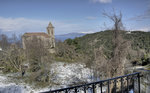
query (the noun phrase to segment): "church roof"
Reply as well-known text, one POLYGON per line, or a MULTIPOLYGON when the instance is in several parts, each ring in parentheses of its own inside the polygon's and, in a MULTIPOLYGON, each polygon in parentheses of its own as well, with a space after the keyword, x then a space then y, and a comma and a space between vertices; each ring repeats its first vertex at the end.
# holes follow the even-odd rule
POLYGON ((54 27, 51 22, 50 22, 48 26, 48 27, 53 28, 54 28, 54 27))
POLYGON ((49 38, 49 35, 47 33, 41 32, 29 32, 31 33, 26 33, 22 36, 44 36, 45 38, 49 38))

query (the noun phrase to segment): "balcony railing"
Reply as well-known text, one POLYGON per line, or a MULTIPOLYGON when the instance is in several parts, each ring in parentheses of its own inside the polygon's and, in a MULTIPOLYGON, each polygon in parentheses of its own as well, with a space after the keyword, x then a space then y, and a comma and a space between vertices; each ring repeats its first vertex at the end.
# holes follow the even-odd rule
POLYGON ((86 84, 75 86, 61 89, 46 91, 48 92, 42 92, 45 93, 130 93, 129 91, 133 91, 131 93, 140 93, 140 72, 134 72, 136 73, 129 74, 122 76, 117 77, 105 80, 97 81, 99 82, 94 82, 86 84))

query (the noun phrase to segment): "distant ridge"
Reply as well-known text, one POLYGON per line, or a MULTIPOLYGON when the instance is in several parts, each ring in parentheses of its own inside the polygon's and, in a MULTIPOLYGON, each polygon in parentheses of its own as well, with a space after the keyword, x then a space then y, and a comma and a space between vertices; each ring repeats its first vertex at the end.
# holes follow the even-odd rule
POLYGON ((77 37, 80 37, 85 35, 89 33, 69 33, 67 34, 59 35, 55 35, 55 38, 58 40, 65 41, 63 40, 69 39, 67 38, 73 39, 77 37))

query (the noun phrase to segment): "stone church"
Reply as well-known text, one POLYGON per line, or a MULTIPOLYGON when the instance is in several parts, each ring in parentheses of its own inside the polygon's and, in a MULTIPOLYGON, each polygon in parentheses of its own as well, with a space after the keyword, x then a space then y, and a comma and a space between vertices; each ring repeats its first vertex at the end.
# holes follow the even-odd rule
POLYGON ((29 48, 28 45, 29 47, 29 43, 30 44, 30 48, 31 48, 33 48, 35 46, 38 46, 39 44, 43 44, 41 45, 51 53, 54 53, 55 52, 54 47, 55 49, 55 39, 54 32, 54 28, 51 22, 50 22, 47 28, 47 33, 41 32, 35 32, 25 33, 22 37, 22 42, 24 51, 25 50, 29 48), (36 44, 32 42, 37 42, 39 43, 35 43, 37 44, 35 45, 36 44), (31 45, 34 46, 32 47, 31 46, 31 45))

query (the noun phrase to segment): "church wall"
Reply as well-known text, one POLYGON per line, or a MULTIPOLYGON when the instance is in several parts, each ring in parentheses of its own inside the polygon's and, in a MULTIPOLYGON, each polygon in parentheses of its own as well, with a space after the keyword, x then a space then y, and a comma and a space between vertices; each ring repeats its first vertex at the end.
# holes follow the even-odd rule
POLYGON ((34 41, 35 39, 37 43, 38 42, 41 43, 42 41, 42 46, 43 44, 44 48, 48 49, 51 53, 54 53, 55 49, 54 51, 55 45, 55 41, 54 32, 54 28, 50 22, 47 28, 47 32, 48 34, 45 33, 43 36, 43 32, 41 36, 38 32, 38 36, 36 32, 35 34, 37 35, 32 34, 34 33, 30 34, 31 33, 27 34, 24 34, 22 38, 22 41, 23 49, 27 49, 28 45, 28 44, 32 44, 34 41), (48 36, 45 36, 46 35, 48 36))

